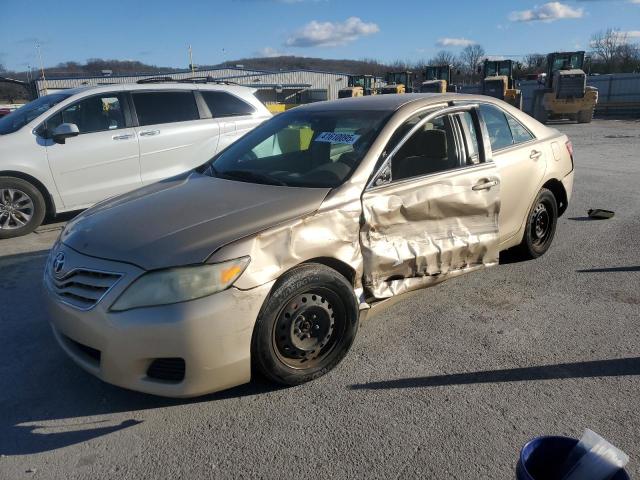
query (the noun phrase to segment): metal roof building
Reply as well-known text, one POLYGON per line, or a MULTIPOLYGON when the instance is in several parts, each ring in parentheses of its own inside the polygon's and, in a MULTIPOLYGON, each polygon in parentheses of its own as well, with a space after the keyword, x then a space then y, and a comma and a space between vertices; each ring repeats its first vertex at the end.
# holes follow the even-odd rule
POLYGON ((199 69, 193 73, 189 70, 183 70, 152 74, 113 75, 107 76, 85 76, 49 77, 35 80, 35 87, 39 97, 47 91, 87 86, 130 83, 135 83, 141 80, 157 77, 167 77, 178 80, 182 80, 194 77, 210 77, 214 80, 227 81, 260 89, 259 96, 264 101, 284 101, 279 97, 269 93, 285 89, 285 97, 298 94, 298 99, 303 98, 302 102, 337 99, 339 90, 347 86, 348 82, 348 74, 306 70, 271 71, 247 69, 240 67, 221 67, 223 68, 199 69))

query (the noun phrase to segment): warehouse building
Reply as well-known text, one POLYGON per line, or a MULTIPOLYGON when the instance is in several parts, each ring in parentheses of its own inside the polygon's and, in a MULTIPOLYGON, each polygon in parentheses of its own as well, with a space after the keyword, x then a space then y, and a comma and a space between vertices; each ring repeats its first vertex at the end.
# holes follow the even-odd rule
POLYGON ((39 96, 52 91, 87 86, 132 83, 153 79, 153 78, 183 80, 195 77, 240 84, 258 89, 257 95, 265 104, 274 103, 297 104, 334 99, 338 99, 338 91, 348 85, 348 74, 306 70, 268 71, 247 69, 238 66, 230 67, 203 69, 199 69, 194 73, 190 70, 183 70, 166 73, 130 75, 112 75, 107 72, 100 76, 47 77, 46 80, 40 79, 35 80, 35 90, 39 96))

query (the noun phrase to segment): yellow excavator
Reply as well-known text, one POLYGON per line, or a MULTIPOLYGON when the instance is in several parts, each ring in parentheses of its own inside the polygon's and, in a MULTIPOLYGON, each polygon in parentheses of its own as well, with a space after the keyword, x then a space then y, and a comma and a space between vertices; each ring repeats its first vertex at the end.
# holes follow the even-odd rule
POLYGON ((588 123, 592 121, 594 112, 598 99, 598 89, 586 85, 586 75, 583 69, 585 56, 584 50, 576 52, 560 52, 552 53, 547 56, 547 73, 543 89, 534 90, 533 117, 544 124, 551 119, 564 119, 575 120, 581 123, 588 123))
POLYGON ((363 96, 374 95, 377 93, 375 87, 375 77, 372 75, 350 75, 348 78, 348 86, 338 91, 338 98, 347 98, 363 96))
POLYGON ((404 71, 400 72, 388 72, 386 76, 386 85, 380 88, 380 94, 396 94, 413 93, 414 89, 413 85, 414 79, 414 74, 410 71, 404 71))
POLYGON ((421 83, 420 90, 421 93, 443 93, 450 92, 457 93, 457 86, 451 84, 452 65, 438 65, 436 66, 426 66, 425 71, 425 81, 421 83))
POLYGON ((513 72, 515 63, 511 60, 490 60, 486 59, 484 63, 484 79, 482 83, 482 94, 501 99, 521 110, 523 106, 522 90, 516 88, 513 72))

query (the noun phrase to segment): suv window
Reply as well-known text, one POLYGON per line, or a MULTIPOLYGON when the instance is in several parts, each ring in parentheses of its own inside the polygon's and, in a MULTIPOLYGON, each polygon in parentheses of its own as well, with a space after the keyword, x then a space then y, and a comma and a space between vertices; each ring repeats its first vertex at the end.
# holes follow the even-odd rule
POLYGON ((203 90, 201 93, 213 117, 223 117, 249 115, 255 111, 254 107, 233 95, 222 91, 209 91, 203 90))
POLYGON ((422 126, 400 149, 392 160, 391 168, 393 181, 405 179, 448 170, 459 167, 461 165, 451 116, 438 117, 422 126))
POLYGON ((491 146, 494 151, 510 146, 514 143, 510 127, 505 114, 503 111, 491 105, 483 104, 479 106, 483 119, 486 125, 490 139, 491 146))
POLYGON ((125 122, 122 102, 119 95, 110 93, 108 94, 93 96, 72 104, 68 106, 50 118, 46 122, 46 128, 49 133, 62 123, 72 123, 77 125, 80 134, 89 133, 125 128, 125 122))
POLYGON ((189 91, 167 91, 165 92, 132 92, 132 96, 138 119, 139 126, 143 126, 196 120, 200 118, 199 113, 193 92, 189 91))

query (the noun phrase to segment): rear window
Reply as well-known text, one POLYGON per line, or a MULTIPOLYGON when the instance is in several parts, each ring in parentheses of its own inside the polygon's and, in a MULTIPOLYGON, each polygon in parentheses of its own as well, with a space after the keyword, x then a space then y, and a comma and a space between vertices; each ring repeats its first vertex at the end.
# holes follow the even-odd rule
POLYGON ((139 124, 141 126, 180 122, 200 119, 199 113, 193 92, 189 91, 177 91, 175 92, 136 92, 132 93, 133 102, 136 110, 139 124))
POLYGON ((233 95, 222 91, 200 91, 213 117, 220 117, 239 116, 252 114, 255 110, 254 107, 233 95))

